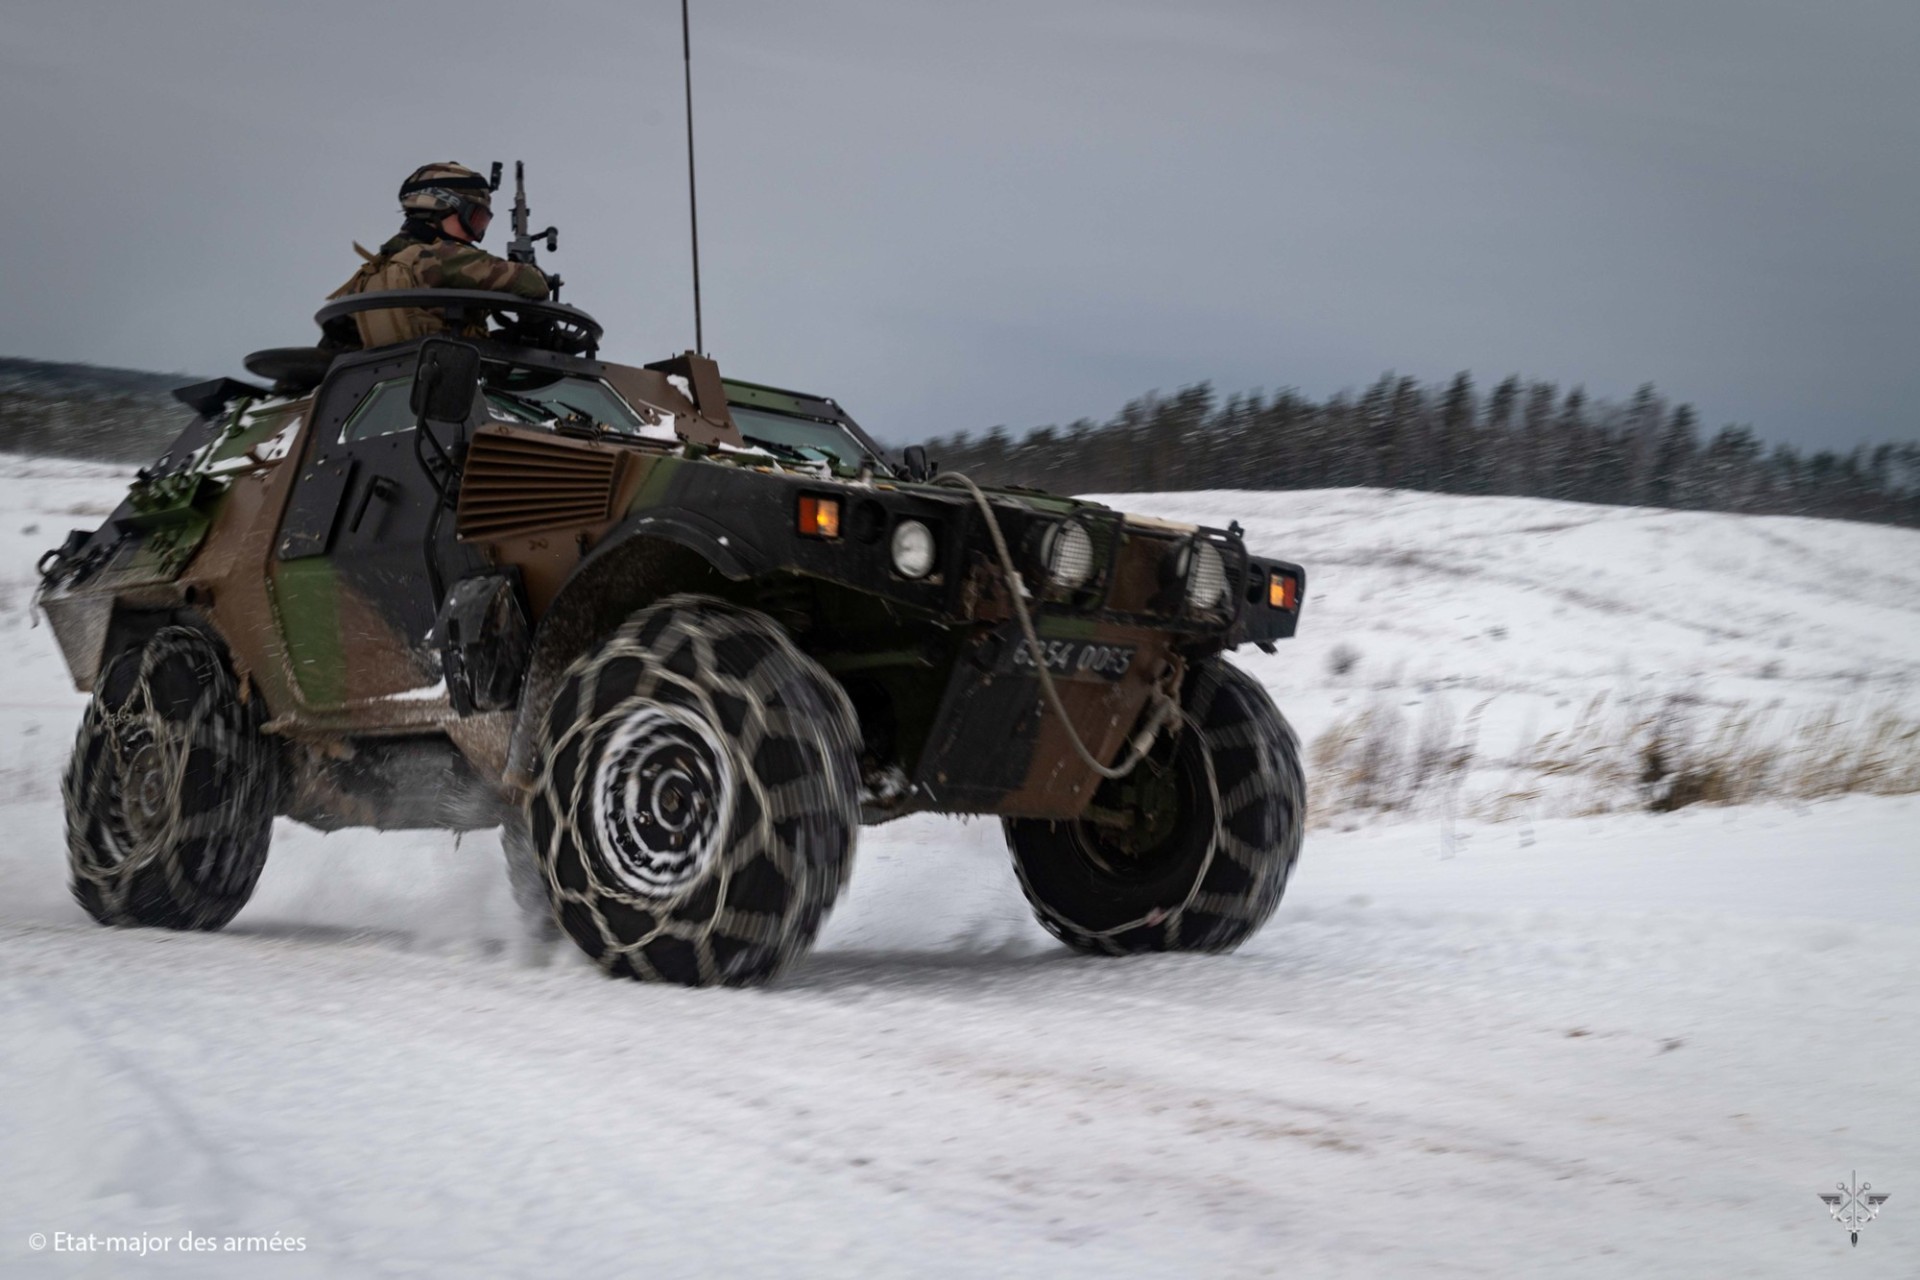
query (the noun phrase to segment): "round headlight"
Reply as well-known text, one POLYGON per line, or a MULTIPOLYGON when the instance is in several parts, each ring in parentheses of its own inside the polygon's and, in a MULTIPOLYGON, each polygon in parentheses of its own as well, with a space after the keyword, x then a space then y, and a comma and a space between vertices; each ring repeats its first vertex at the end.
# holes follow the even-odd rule
POLYGON ((1207 542, 1195 542, 1190 562, 1187 586, 1187 599, 1189 607, 1196 611, 1209 611, 1224 608, 1227 587, 1224 562, 1218 550, 1207 542))
POLYGON ((921 521, 906 518, 893 529, 890 546, 892 562, 896 571, 906 578, 917 579, 926 576, 931 570, 935 561, 935 541, 931 530, 921 521))
POLYGON ((1094 568, 1094 550, 1092 541, 1086 529, 1076 521, 1065 521, 1049 527, 1043 535, 1040 546, 1041 557, 1050 583, 1071 590, 1076 590, 1085 584, 1091 576, 1094 568))

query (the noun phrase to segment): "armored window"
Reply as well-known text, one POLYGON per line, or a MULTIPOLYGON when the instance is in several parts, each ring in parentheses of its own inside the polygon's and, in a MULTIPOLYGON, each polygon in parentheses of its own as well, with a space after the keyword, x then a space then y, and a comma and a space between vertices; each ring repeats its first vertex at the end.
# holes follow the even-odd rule
POLYGON ((412 377, 409 375, 380 382, 370 392, 344 426, 341 438, 344 443, 413 430, 415 423, 415 416, 409 404, 412 377))
MULTIPOLYGON (((809 461, 824 462, 837 469, 850 471, 858 468, 869 454, 866 446, 839 424, 817 419, 744 407, 736 404, 730 408, 735 421, 747 443, 764 447, 774 453, 809 461)), ((876 459, 880 472, 887 474, 885 466, 876 459)))

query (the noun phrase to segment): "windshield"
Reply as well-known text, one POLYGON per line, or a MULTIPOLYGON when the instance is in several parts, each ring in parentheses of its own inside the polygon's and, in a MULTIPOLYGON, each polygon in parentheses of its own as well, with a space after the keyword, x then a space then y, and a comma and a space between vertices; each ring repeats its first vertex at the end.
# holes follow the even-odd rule
MULTIPOLYGON (((731 414, 747 443, 760 445, 777 454, 814 461, 823 461, 837 469, 857 470, 870 453, 854 435, 835 423, 731 405, 731 414)), ((889 474, 882 459, 875 459, 876 470, 883 474, 889 474)))
MULTIPOLYGON (((628 436, 668 440, 676 438, 670 422, 649 425, 603 381, 581 376, 564 376, 532 386, 486 386, 485 395, 488 416, 496 421, 540 426, 557 419, 563 425, 602 430, 628 436)), ((838 471, 857 471, 870 452, 856 435, 834 422, 731 404, 732 415, 745 441, 789 462, 821 462, 838 471)), ((883 460, 875 458, 876 472, 891 475, 883 460)))
POLYGON ((599 380, 581 377, 566 377, 535 388, 504 390, 489 387, 485 392, 489 416, 498 421, 535 424, 555 419, 584 427, 595 427, 625 435, 673 439, 671 428, 647 425, 612 389, 599 380))

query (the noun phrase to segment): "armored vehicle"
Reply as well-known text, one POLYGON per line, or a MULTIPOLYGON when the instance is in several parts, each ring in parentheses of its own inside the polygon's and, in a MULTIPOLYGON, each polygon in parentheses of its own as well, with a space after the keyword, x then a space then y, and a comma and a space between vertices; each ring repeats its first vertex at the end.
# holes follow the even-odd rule
POLYGON ((1096 503, 941 474, 917 447, 895 461, 832 399, 727 378, 699 353, 634 367, 599 359, 600 325, 574 307, 476 291, 418 290, 343 297, 319 313, 324 326, 373 306, 439 311, 457 334, 368 349, 281 348, 248 357, 263 386, 218 379, 176 393, 200 415, 97 530, 76 532, 42 560, 39 599, 78 688, 92 692, 63 785, 73 893, 101 923, 214 930, 234 918, 257 883, 277 815, 318 827, 500 829, 517 897, 617 976, 692 985, 752 983, 774 974, 810 943, 847 877, 858 827, 921 811, 1001 817, 1020 884, 1043 925, 1073 949, 1106 954, 1233 948, 1272 915, 1300 847, 1304 790, 1295 737, 1262 688, 1222 655, 1293 635, 1306 586, 1300 566, 1250 552, 1240 533, 1142 518, 1096 503))

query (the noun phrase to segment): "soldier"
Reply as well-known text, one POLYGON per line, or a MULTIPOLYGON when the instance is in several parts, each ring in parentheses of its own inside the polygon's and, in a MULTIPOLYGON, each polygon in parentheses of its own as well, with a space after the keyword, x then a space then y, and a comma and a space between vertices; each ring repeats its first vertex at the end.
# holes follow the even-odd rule
MULTIPOLYGON (((373 254, 355 242, 354 249, 367 261, 331 298, 372 291, 412 288, 490 289, 540 301, 549 296, 548 280, 536 265, 506 261, 476 247, 491 220, 491 186, 479 173, 450 162, 426 165, 410 174, 398 192, 405 219, 401 230, 373 254)), ((362 346, 372 347, 448 331, 448 323, 440 313, 417 308, 364 311, 352 317, 362 346)), ((328 334, 337 344, 351 345, 347 332, 328 334)), ((476 322, 462 336, 482 336, 483 326, 476 322)))

